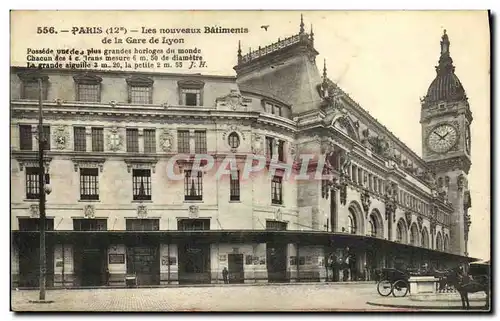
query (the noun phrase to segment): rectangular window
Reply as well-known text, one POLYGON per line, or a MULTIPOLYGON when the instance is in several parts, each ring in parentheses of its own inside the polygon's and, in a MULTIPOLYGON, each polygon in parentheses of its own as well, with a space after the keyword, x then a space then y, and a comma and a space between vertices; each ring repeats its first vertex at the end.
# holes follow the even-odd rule
POLYGON ((195 153, 206 154, 207 152, 207 146, 206 131, 196 131, 194 132, 195 136, 195 153))
POLYGON ((100 102, 100 84, 86 84, 80 83, 78 84, 77 85, 77 101, 90 102, 100 102))
POLYGON ((192 106, 201 106, 201 90, 197 89, 182 89, 181 99, 181 105, 192 106))
POLYGON ((265 111, 268 113, 272 113, 273 111, 273 105, 269 103, 266 102, 265 105, 265 111))
POLYGON ((76 231, 106 231, 107 229, 107 219, 73 219, 73 229, 76 231))
POLYGON ((126 230, 129 231, 158 231, 159 229, 159 219, 126 219, 126 230))
POLYGON ((92 143, 92 151, 95 152, 100 152, 104 151, 104 137, 103 128, 93 128, 91 129, 92 143))
POLYGON ((139 152, 138 132, 138 129, 126 129, 126 142, 127 152, 135 152, 135 153, 139 152))
POLYGON ((42 135, 45 146, 44 144, 44 150, 50 150, 51 148, 51 139, 50 130, 50 126, 43 126, 43 135, 42 135))
POLYGON ((151 169, 134 169, 132 174, 133 190, 133 200, 151 200, 151 169))
POLYGON ((86 131, 85 127, 74 127, 74 150, 77 151, 81 151, 85 152, 86 150, 86 131))
POLYGON ((196 200, 201 201, 203 197, 202 171, 198 171, 193 173, 191 170, 185 170, 185 200, 196 200))
POLYGON ((98 168, 80 168, 80 200, 99 200, 99 194, 98 173, 98 168))
POLYGON ((210 219, 181 219, 179 220, 178 221, 178 230, 183 231, 205 230, 210 230, 210 219))
POLYGON ((178 152, 181 153, 190 153, 190 138, 189 131, 185 130, 180 130, 177 132, 178 144, 178 152))
POLYGON ((272 198, 272 204, 283 204, 282 193, 282 177, 278 176, 274 176, 272 180, 271 188, 272 198))
MULTIPOLYGON (((38 199, 39 197, 39 174, 40 172, 38 167, 28 167, 25 169, 26 173, 26 198, 29 199, 38 199)), ((48 173, 47 172, 44 176, 44 180, 45 184, 50 184, 50 177, 48 173)))
POLYGON ((156 133, 155 129, 144 129, 143 135, 144 139, 144 152, 147 153, 156 153, 156 133))
POLYGON ((361 168, 358 168, 358 184, 361 186, 363 186, 363 172, 361 168))
POLYGON ((235 171, 231 173, 230 178, 230 201, 240 201, 240 186, 239 171, 235 171))
POLYGON ((279 140, 277 141, 278 155, 278 161, 284 162, 285 160, 285 155, 284 150, 285 142, 281 140, 279 140))
MULTIPOLYGON (((35 100, 39 100, 40 93, 38 81, 24 81, 23 84, 22 99, 35 100)), ((42 85, 42 100, 47 100, 48 88, 48 82, 43 82, 42 85)))
POLYGON ((373 185, 372 181, 373 177, 372 174, 368 174, 368 180, 369 190, 373 190, 373 185))
POLYGON ((274 139, 270 137, 266 137, 266 154, 267 158, 272 159, 273 155, 274 147, 274 139))
POLYGON ((279 106, 275 105, 274 108, 274 114, 278 116, 282 116, 282 110, 281 106, 279 106))
POLYGON ((357 183, 357 166, 353 165, 352 168, 352 181, 355 183, 357 183))
POLYGON ((33 143, 32 126, 30 125, 21 125, 19 126, 20 136, 20 149, 23 150, 32 150, 33 148, 33 143))
MULTIPOLYGON (((18 220, 19 226, 19 230, 22 231, 39 231, 40 223, 40 219, 38 218, 19 218, 18 220)), ((46 218, 45 221, 45 230, 48 231, 53 231, 54 229, 54 219, 52 218, 46 218)))
POLYGON ((130 86, 129 91, 130 89, 130 103, 137 104, 151 104, 152 102, 152 87, 138 86, 130 86))

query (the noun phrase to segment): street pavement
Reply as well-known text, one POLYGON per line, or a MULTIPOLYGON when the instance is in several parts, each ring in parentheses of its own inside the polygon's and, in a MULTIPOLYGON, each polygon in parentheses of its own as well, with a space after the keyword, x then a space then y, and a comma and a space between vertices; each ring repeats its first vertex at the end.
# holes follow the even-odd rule
MULTIPOLYGON (((180 287, 158 288, 106 289, 47 290, 46 299, 55 301, 51 303, 30 303, 30 300, 38 300, 39 291, 33 290, 13 290, 11 298, 11 309, 16 312, 29 311, 140 311, 169 311, 173 312, 194 311, 200 312, 233 311, 309 311, 313 312, 330 311, 380 311, 393 312, 397 309, 370 305, 366 302, 379 297, 375 283, 354 284, 300 284, 266 285, 259 286, 253 285, 221 285, 213 287, 180 287)), ((410 309, 399 309, 404 311, 410 309)))

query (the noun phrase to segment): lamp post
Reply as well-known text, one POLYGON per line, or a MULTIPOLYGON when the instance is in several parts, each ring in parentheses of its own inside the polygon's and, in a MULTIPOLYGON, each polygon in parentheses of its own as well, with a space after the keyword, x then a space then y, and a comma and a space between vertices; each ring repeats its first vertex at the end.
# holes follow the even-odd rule
POLYGON ((50 186, 45 184, 44 154, 45 140, 43 133, 43 129, 42 96, 43 92, 42 83, 42 78, 38 76, 39 94, 39 122, 38 126, 39 158, 39 212, 40 246, 40 256, 39 269, 40 267, 39 284, 40 289, 39 298, 40 301, 45 301, 46 291, 46 248, 45 243, 46 217, 45 210, 46 194, 50 194, 51 190, 50 186))

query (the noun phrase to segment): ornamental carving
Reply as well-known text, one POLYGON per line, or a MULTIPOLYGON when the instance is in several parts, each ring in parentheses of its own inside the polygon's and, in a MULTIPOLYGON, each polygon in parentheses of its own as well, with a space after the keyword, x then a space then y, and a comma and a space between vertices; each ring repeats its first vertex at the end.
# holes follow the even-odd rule
POLYGON ((290 143, 289 146, 289 150, 290 156, 292 161, 295 161, 297 156, 297 148, 296 144, 290 143))
POLYGON ((430 230, 431 234, 435 234, 436 230, 436 221, 433 219, 431 219, 430 224, 430 230))
POLYGON ((171 152, 173 148, 173 136, 169 130, 165 129, 161 132, 160 137, 160 145, 161 149, 165 152, 171 152))
POLYGON ((252 153, 255 154, 262 154, 263 150, 263 143, 262 136, 258 134, 252 134, 252 153))
POLYGON ((421 231, 423 227, 423 218, 420 214, 417 218, 417 222, 419 230, 421 231))
POLYGON ((233 149, 229 144, 228 140, 228 136, 233 133, 236 133, 240 139, 244 141, 246 139, 245 134, 237 127, 239 126, 231 125, 223 132, 222 137, 222 138, 226 145, 227 145, 232 149, 233 149))
POLYGON ((466 191, 464 194, 464 201, 463 205, 464 207, 464 211, 466 211, 472 206, 471 201, 470 191, 466 191))
POLYGON ((39 205, 37 204, 31 204, 29 208, 29 212, 31 217, 34 218, 39 218, 40 216, 39 205))
POLYGON ((349 152, 345 152, 341 157, 341 165, 340 170, 341 168, 341 174, 345 176, 347 178, 349 178, 349 170, 351 163, 350 153, 349 152))
POLYGON ((362 193, 361 194, 361 201, 363 209, 365 213, 365 218, 369 217, 368 216, 369 211, 371 203, 370 196, 370 195, 367 189, 364 189, 362 193))
POLYGON ((142 205, 142 204, 137 207, 137 217, 140 218, 146 218, 147 216, 147 209, 146 205, 142 205))
POLYGON ((282 221, 282 212, 280 208, 279 208, 275 210, 274 216, 275 220, 280 221, 282 221))
POLYGON ((157 160, 153 159, 149 158, 151 159, 125 159, 124 162, 126 163, 127 167, 127 172, 129 173, 134 169, 142 169, 151 170, 152 173, 155 173, 155 169, 157 160))
POLYGON ((94 205, 85 205, 83 209, 85 219, 86 218, 94 218, 95 216, 95 209, 94 205))
POLYGON ((457 187, 459 192, 463 191, 465 184, 465 176, 462 174, 460 174, 457 178, 457 187))
POLYGON ((407 225, 408 230, 409 230, 412 222, 412 213, 410 211, 406 211, 405 213, 405 217, 407 225))
POLYGON ((397 184, 391 181, 386 181, 386 185, 385 189, 386 193, 386 197, 393 199, 397 197, 398 192, 398 188, 397 184))
POLYGON ((397 206, 396 202, 392 199, 386 196, 385 203, 385 219, 388 220, 389 220, 392 215, 393 218, 394 223, 395 221, 395 212, 397 208, 397 206))
POLYGON ((248 105, 252 100, 247 98, 245 98, 236 90, 231 90, 230 93, 225 96, 217 98, 216 99, 216 107, 226 107, 232 110, 242 109, 246 112, 248 105))
POLYGON ((340 202, 342 205, 346 205, 347 193, 347 188, 348 182, 347 184, 347 179, 342 173, 340 177, 339 188, 340 202))
POLYGON ((190 205, 188 211, 189 209, 189 218, 198 218, 199 214, 199 207, 196 205, 190 205))
POLYGON ((103 171, 103 165, 105 161, 105 158, 73 158, 74 171, 77 172, 79 168, 98 168, 100 173, 103 171))
POLYGON ((115 127, 111 129, 110 130, 108 134, 108 149, 112 151, 119 151, 121 148, 123 144, 123 138, 116 127, 115 127))
POLYGON ((61 150, 65 149, 67 147, 69 140, 69 131, 67 130, 67 126, 57 126, 54 131, 53 137, 54 139, 56 149, 61 150))
MULTIPOLYGON (((19 166, 20 171, 23 171, 25 167, 39 167, 39 163, 38 159, 30 158, 18 157, 14 157, 17 159, 19 166)), ((50 163, 52 158, 48 157, 44 157, 44 167, 47 173, 50 171, 50 163)))

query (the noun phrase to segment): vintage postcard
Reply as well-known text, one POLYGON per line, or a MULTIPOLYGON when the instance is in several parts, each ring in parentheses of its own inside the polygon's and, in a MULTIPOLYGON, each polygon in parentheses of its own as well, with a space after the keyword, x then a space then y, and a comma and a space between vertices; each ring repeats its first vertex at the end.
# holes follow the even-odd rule
POLYGON ((488 11, 15 11, 11 11, 10 109, 11 213, 11 311, 413 311, 490 310, 490 35, 488 11))

